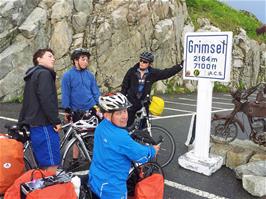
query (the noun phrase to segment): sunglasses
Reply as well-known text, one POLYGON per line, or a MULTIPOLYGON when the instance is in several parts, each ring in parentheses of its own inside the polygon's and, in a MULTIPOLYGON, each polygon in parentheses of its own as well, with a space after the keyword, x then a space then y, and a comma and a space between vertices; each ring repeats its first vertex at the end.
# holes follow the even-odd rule
POLYGON ((141 62, 145 64, 150 63, 148 61, 141 59, 138 61, 141 62))

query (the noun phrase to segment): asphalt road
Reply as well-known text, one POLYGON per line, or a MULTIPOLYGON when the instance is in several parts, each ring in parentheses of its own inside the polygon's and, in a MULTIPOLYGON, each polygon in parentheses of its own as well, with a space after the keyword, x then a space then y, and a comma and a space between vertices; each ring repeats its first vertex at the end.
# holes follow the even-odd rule
MULTIPOLYGON (((166 95, 162 96, 165 100, 165 109, 163 115, 157 118, 153 118, 152 123, 163 127, 170 131, 173 135, 177 146, 174 159, 168 166, 164 168, 165 176, 165 199, 199 199, 203 198, 216 199, 228 198, 233 199, 253 199, 258 198, 251 195, 242 188, 242 182, 236 179, 233 171, 223 166, 223 167, 209 177, 183 168, 178 165, 178 157, 186 153, 188 149, 184 144, 186 140, 192 114, 196 111, 196 94, 190 94, 188 95, 166 95)), ((5 132, 4 124, 9 122, 13 119, 17 120, 21 104, 0 104, 0 131, 5 132)), ((233 107, 230 96, 225 94, 214 94, 213 97, 212 111, 224 112, 228 112, 228 109, 232 109, 233 107)))

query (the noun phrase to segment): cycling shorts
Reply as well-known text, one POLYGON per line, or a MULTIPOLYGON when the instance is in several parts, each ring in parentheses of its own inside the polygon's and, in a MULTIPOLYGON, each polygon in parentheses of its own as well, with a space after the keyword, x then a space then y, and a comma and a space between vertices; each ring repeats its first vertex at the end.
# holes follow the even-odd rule
POLYGON ((60 156, 60 138, 58 133, 53 129, 52 124, 47 126, 30 127, 30 137, 32 145, 33 152, 36 160, 39 167, 42 168, 53 166, 59 166, 61 161, 60 156))

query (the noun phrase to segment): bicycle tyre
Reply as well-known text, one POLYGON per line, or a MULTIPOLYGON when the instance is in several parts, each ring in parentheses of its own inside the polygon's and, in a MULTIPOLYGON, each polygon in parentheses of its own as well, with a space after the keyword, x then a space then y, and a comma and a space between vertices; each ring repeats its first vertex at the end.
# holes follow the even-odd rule
POLYGON ((86 157, 85 153, 79 141, 76 137, 71 139, 66 146, 66 147, 63 153, 61 164, 63 168, 66 172, 74 172, 88 170, 90 165, 92 154, 93 141, 94 135, 90 133, 88 134, 89 133, 86 134, 81 136, 84 143, 87 151, 89 155, 89 157, 86 157), (79 155, 78 159, 75 163, 76 165, 72 162, 73 156, 73 146, 76 144, 79 150, 79 155))
POLYGON ((160 137, 161 135, 164 139, 160 146, 160 149, 156 157, 156 161, 162 168, 167 166, 173 159, 175 153, 176 145, 174 139, 172 135, 169 131, 164 128, 159 126, 153 125, 151 128, 151 135, 154 140, 157 141, 161 138, 160 137))
POLYGON ((238 128, 235 122, 230 122, 226 129, 224 129, 225 125, 225 123, 227 119, 213 119, 211 122, 211 131, 210 133, 211 139, 213 142, 222 144, 229 143, 236 139, 238 132, 238 128))

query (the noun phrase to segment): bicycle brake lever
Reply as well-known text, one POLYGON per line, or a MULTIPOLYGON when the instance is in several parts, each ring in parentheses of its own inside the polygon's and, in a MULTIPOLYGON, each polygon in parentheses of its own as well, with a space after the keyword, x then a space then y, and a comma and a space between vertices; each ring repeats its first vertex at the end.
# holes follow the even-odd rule
POLYGON ((160 134, 159 139, 156 143, 156 145, 159 145, 160 146, 164 139, 160 134))

